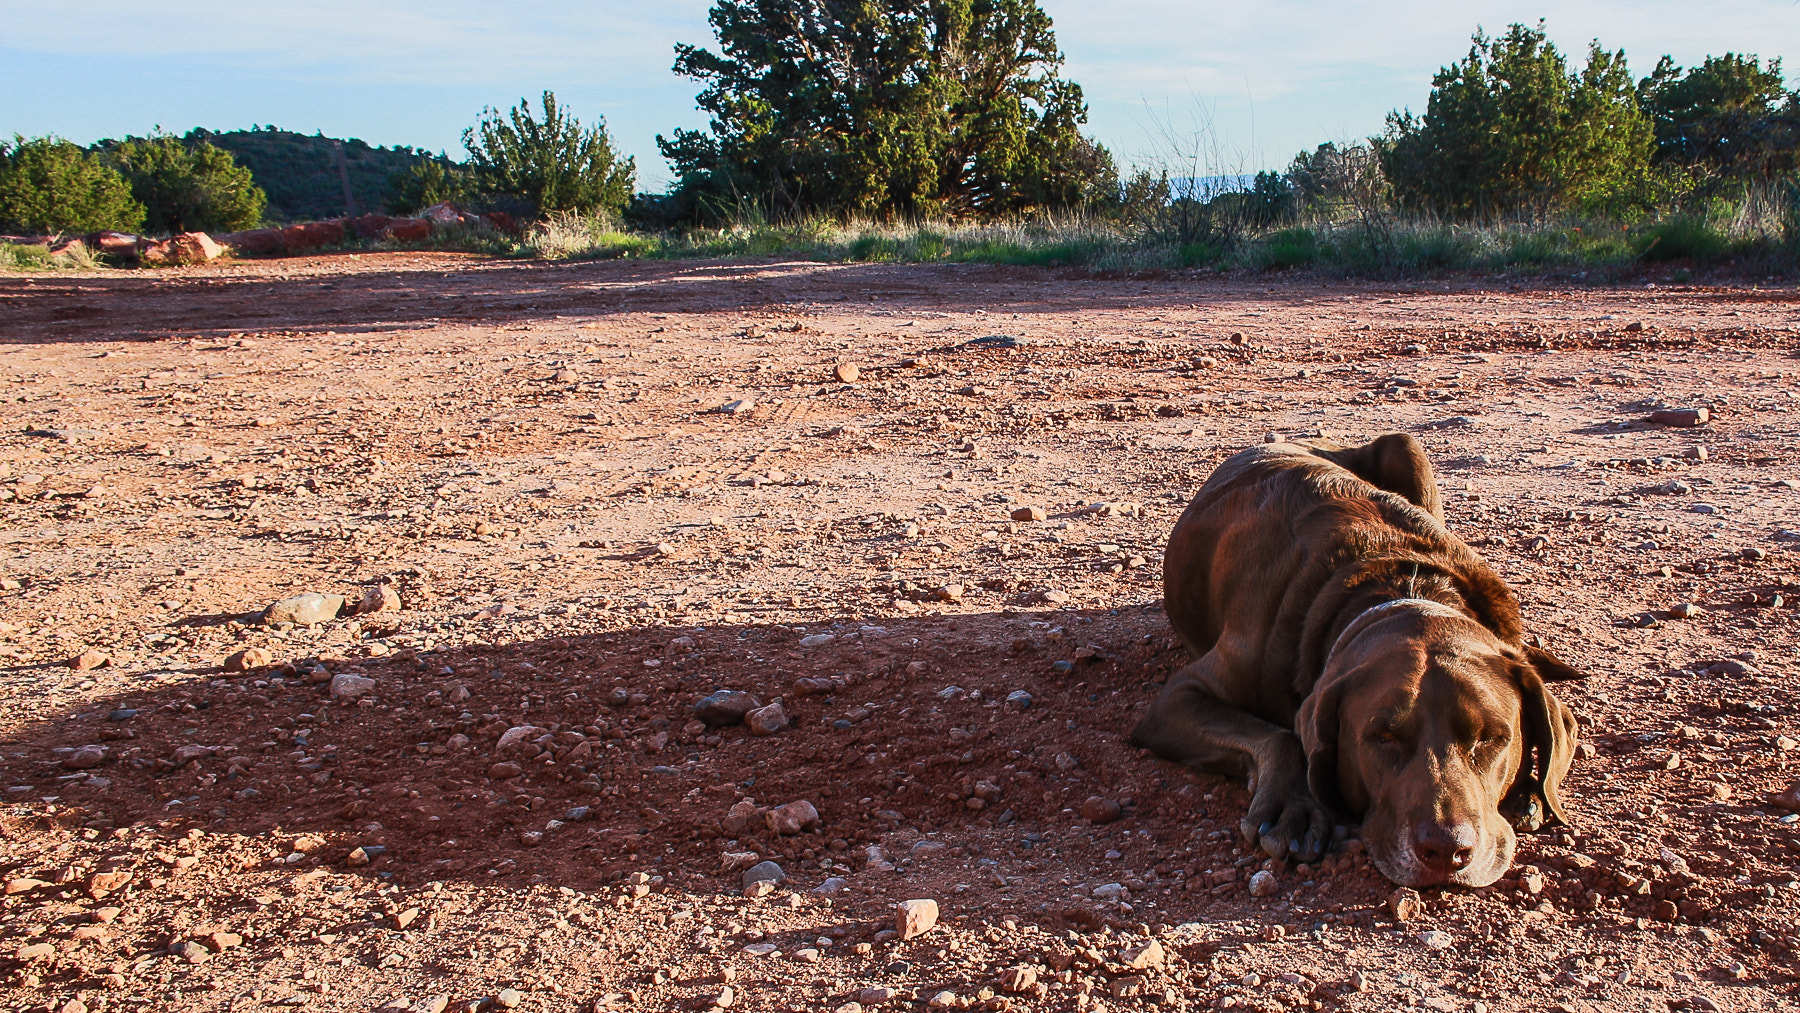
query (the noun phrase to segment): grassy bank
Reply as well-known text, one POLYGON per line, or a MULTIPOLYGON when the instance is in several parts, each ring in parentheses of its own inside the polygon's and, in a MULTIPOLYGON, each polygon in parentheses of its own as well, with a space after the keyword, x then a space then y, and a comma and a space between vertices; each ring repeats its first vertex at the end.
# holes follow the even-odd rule
POLYGON ((1386 277, 1468 272, 1625 271, 1648 265, 1693 270, 1792 275, 1800 272, 1800 230, 1791 223, 1745 228, 1723 218, 1681 216, 1631 226, 1602 222, 1466 226, 1393 218, 1348 222, 1317 222, 1270 229, 1219 228, 1204 241, 1186 241, 1102 219, 1051 219, 991 225, 834 223, 813 222, 790 226, 763 225, 663 234, 635 233, 603 220, 565 218, 537 225, 522 238, 468 236, 493 253, 554 259, 787 257, 825 262, 972 263, 1121 270, 1211 268, 1227 271, 1309 270, 1353 276, 1386 277))
MULTIPOLYGON (((1353 277, 1394 278, 1455 274, 1597 273, 1596 281, 1653 268, 1680 276, 1694 271, 1763 277, 1800 275, 1800 221, 1792 215, 1676 215, 1634 225, 1593 221, 1467 226, 1381 215, 1350 221, 1320 221, 1260 229, 1224 221, 1179 230, 1099 218, 1047 218, 1002 224, 890 224, 814 221, 791 225, 755 224, 661 233, 632 231, 609 219, 563 216, 536 224, 517 237, 483 226, 441 226, 429 240, 400 244, 355 240, 332 250, 435 249, 554 260, 775 257, 837 263, 970 263, 1124 271, 1204 268, 1237 272, 1305 271, 1353 277)), ((0 270, 37 271, 102 267, 89 252, 54 257, 42 246, 0 244, 0 270)))

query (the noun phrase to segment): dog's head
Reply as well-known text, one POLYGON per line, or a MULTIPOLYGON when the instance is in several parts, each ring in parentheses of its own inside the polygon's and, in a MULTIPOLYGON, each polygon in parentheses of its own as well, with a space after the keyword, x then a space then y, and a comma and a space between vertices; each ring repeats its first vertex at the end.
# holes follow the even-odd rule
POLYGON ((1418 601, 1363 614, 1346 629, 1295 722, 1309 761, 1309 783, 1317 799, 1347 815, 1362 815, 1363 835, 1376 866, 1392 881, 1407 886, 1442 884, 1485 886, 1500 878, 1512 864, 1516 830, 1565 823, 1558 790, 1573 757, 1577 734, 1573 714, 1546 689, 1545 682, 1581 678, 1582 674, 1538 648, 1510 646, 1471 618, 1447 607, 1418 601))

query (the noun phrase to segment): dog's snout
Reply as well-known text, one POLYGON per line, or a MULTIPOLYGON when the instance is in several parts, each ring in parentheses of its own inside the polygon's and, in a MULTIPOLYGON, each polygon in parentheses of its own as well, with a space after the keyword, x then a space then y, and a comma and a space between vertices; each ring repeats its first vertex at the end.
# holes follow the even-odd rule
POLYGON ((1422 865, 1440 875, 1450 875, 1461 871, 1472 863, 1477 835, 1474 827, 1466 823, 1446 825, 1433 820, 1416 824, 1413 835, 1413 851, 1422 865))

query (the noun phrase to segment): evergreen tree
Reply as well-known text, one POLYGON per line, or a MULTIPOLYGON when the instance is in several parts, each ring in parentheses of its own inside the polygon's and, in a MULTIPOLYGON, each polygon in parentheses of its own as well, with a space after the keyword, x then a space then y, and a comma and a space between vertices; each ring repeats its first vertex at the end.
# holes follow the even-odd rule
POLYGON ((618 213, 630 202, 635 184, 635 160, 618 156, 603 121, 591 130, 560 108, 552 91, 542 93, 543 120, 533 118, 526 99, 505 114, 486 108, 478 125, 464 131, 463 141, 471 156, 468 165, 477 189, 486 194, 513 196, 527 201, 535 212, 618 213))
POLYGON ((1458 218, 1519 214, 1542 215, 1560 207, 1607 202, 1614 192, 1636 186, 1648 165, 1653 136, 1649 120, 1640 107, 1622 52, 1609 52, 1592 43, 1585 68, 1574 73, 1542 29, 1513 24, 1505 35, 1491 40, 1478 30, 1465 60, 1438 71, 1424 116, 1393 112, 1381 147, 1382 167, 1399 203, 1458 218))
POLYGON ((1772 59, 1765 68, 1758 57, 1727 53, 1720 57, 1707 57, 1700 66, 1683 71, 1666 55, 1638 87, 1639 99, 1654 125, 1658 163, 1711 169, 1728 176, 1765 175, 1800 168, 1800 99, 1785 89, 1780 58, 1772 59))
POLYGON ((1078 132, 1087 117, 1080 86, 1057 76, 1062 60, 1049 17, 1034 0, 717 0, 709 15, 721 52, 680 44, 675 71, 706 83, 697 103, 711 116, 711 132, 681 130, 657 142, 678 173, 680 194, 716 215, 746 201, 779 218, 822 213, 892 216, 1000 215, 1118 200, 1118 175, 1108 152, 1078 132))
POLYGON ((74 143, 51 137, 29 139, 16 135, 10 146, 0 142, 0 225, 28 232, 85 232, 105 230, 135 231, 144 220, 145 210, 133 197, 129 186, 120 174, 74 143))
POLYGON ((260 226, 267 198, 246 167, 238 165, 231 152, 200 139, 188 140, 158 132, 150 137, 100 142, 101 157, 126 179, 136 200, 145 207, 145 228, 152 233, 174 233, 190 231, 229 232, 260 226))

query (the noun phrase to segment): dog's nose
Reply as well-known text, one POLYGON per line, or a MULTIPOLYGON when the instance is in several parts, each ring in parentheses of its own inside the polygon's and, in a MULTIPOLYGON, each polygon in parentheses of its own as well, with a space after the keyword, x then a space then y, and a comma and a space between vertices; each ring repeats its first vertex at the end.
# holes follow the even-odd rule
POLYGON ((1435 872, 1446 875, 1460 871, 1470 865, 1473 859, 1475 835, 1474 828, 1466 824, 1445 825, 1437 822, 1422 822, 1415 827, 1413 845, 1414 851, 1421 863, 1435 872))

